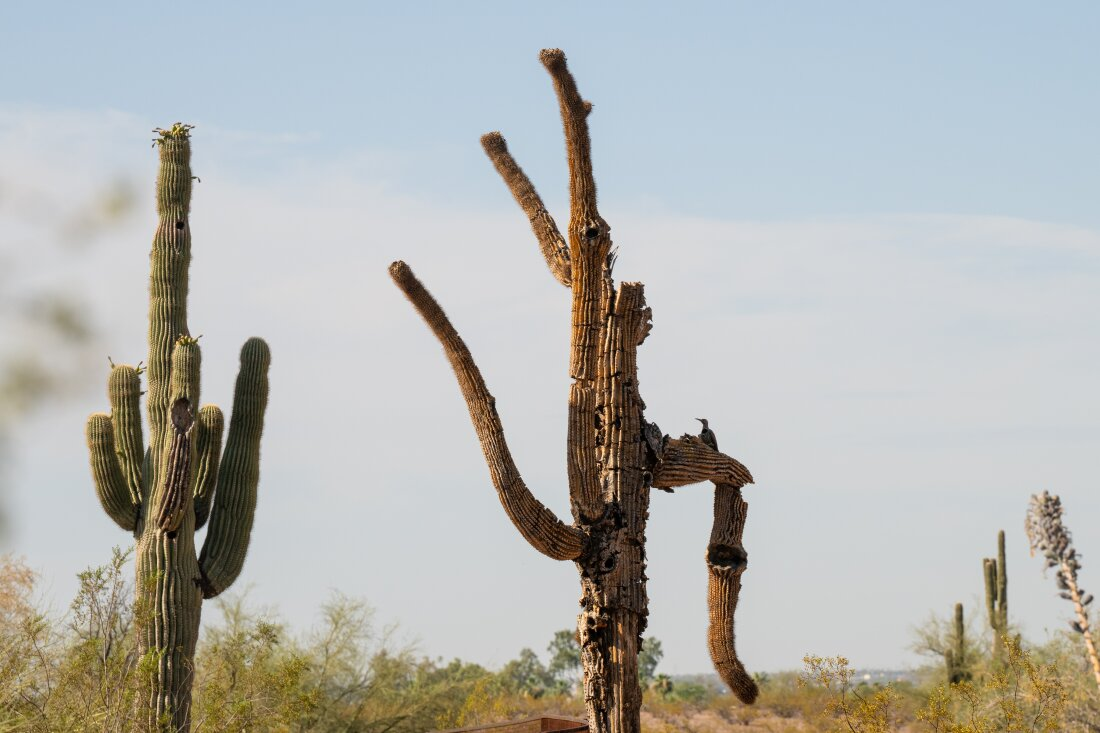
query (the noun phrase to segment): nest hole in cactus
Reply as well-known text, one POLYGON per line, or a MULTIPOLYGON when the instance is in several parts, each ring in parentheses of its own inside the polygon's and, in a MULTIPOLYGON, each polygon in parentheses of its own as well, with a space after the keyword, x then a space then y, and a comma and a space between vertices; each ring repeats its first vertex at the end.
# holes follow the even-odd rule
POLYGON ((714 566, 731 568, 736 570, 747 566, 747 554, 743 547, 720 544, 716 544, 709 547, 707 553, 707 563, 714 566))

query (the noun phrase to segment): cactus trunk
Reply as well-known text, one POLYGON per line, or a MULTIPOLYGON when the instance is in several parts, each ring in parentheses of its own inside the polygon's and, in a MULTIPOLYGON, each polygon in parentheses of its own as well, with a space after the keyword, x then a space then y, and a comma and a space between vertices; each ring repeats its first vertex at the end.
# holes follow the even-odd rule
POLYGON ((649 333, 651 316, 640 282, 615 285, 611 276, 615 258, 609 227, 597 211, 587 121, 592 106, 581 98, 561 50, 543 50, 541 60, 554 82, 565 132, 570 178, 570 221, 564 237, 498 132, 483 136, 483 147, 530 221, 552 276, 571 290, 572 316, 566 457, 573 522, 567 525, 533 496, 521 478, 509 452, 494 402, 470 353, 439 305, 402 261, 391 264, 391 276, 439 339, 455 372, 503 508, 519 532, 537 550, 556 560, 574 560, 581 579, 581 611, 577 621, 583 668, 583 688, 590 729, 598 733, 639 733, 641 697, 637 660, 647 620, 645 532, 652 487, 667 489, 703 481, 716 485, 714 524, 708 553, 711 656, 721 676, 745 703, 754 702, 758 689, 738 659, 734 647, 733 618, 747 557, 741 544, 747 507, 740 489, 753 480, 746 467, 691 434, 673 440, 644 418, 637 373, 636 350, 649 333))
POLYGON ((136 538, 135 615, 138 627, 139 650, 149 667, 147 686, 141 691, 139 716, 145 731, 189 731, 193 663, 203 599, 216 596, 233 582, 241 570, 252 526, 258 479, 259 441, 267 399, 268 346, 260 339, 249 339, 243 348, 226 451, 221 455, 223 415, 216 405, 199 406, 200 349, 187 327, 186 310, 191 240, 188 221, 191 187, 189 126, 179 124, 159 132, 160 166, 157 182, 158 226, 152 247, 149 320, 148 390, 149 448, 144 451, 140 411, 140 367, 114 365, 109 380, 110 415, 99 413, 89 417, 87 432, 96 492, 108 516, 136 538), (196 554, 194 532, 209 519, 210 525, 201 554, 196 554))

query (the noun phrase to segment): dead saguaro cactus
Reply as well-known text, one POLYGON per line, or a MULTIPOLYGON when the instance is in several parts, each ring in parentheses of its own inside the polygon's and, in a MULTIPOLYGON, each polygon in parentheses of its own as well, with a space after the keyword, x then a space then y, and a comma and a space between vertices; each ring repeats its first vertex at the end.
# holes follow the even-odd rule
POLYGON ((193 655, 197 641, 202 600, 217 596, 234 582, 242 569, 252 527, 258 484, 259 446, 268 394, 269 349, 263 339, 251 338, 243 345, 226 448, 222 454, 223 412, 216 405, 199 406, 200 347, 187 328, 186 317, 191 240, 188 219, 192 185, 189 126, 178 123, 168 130, 158 130, 160 166, 157 182, 158 227, 152 245, 149 319, 148 396, 149 447, 144 449, 140 410, 142 367, 114 365, 109 378, 110 415, 100 413, 90 416, 86 429, 97 496, 110 519, 135 536, 139 649, 153 664, 149 689, 143 690, 141 720, 146 730, 181 732, 189 729, 193 655), (194 533, 210 520, 201 553, 196 554, 194 533))
POLYGON ((643 418, 644 404, 638 390, 636 352, 652 326, 641 283, 613 283, 614 256, 608 223, 598 214, 587 123, 592 106, 581 97, 560 49, 543 50, 541 60, 554 82, 564 127, 570 178, 570 220, 564 237, 531 183, 510 154, 499 132, 483 136, 483 147, 528 218, 553 277, 572 291, 572 318, 569 371, 573 381, 568 394, 567 461, 572 523, 564 522, 532 495, 512 460, 494 402, 471 355, 440 306, 403 262, 392 263, 389 273, 440 341, 457 377, 501 503, 515 526, 535 549, 554 559, 575 561, 583 586, 577 632, 582 648, 585 699, 591 730, 636 733, 640 728, 641 691, 638 680, 637 657, 648 614, 645 567, 645 531, 651 487, 667 489, 708 480, 715 485, 714 524, 706 557, 709 574, 710 652, 720 674, 744 703, 754 702, 758 688, 737 657, 734 645, 734 615, 747 556, 741 543, 747 508, 740 489, 753 479, 745 466, 690 434, 674 440, 643 418))
POLYGON ((1045 492, 1031 497, 1025 525, 1032 556, 1037 549, 1044 554, 1045 568, 1056 568, 1055 577, 1060 597, 1073 603, 1076 620, 1070 622, 1071 630, 1081 635, 1086 648, 1086 653, 1098 686, 1100 686, 1100 658, 1093 640, 1088 617, 1088 606, 1093 602, 1093 596, 1085 591, 1078 582, 1078 573, 1081 568, 1080 556, 1073 547, 1071 534, 1062 521, 1062 505, 1059 496, 1045 492))

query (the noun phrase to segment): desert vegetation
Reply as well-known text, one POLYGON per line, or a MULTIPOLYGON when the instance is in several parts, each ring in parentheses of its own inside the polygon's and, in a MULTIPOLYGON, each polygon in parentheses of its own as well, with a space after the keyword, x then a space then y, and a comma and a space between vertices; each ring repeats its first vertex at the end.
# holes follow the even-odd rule
MULTIPOLYGON (((409 733, 489 724, 540 715, 584 716, 581 650, 571 629, 554 633, 543 655, 526 648, 495 671, 470 662, 433 658, 396 627, 383 625, 365 601, 335 594, 319 606, 317 623, 310 629, 289 629, 274 613, 251 607, 246 596, 222 596, 214 602, 195 652, 191 722, 193 731, 269 732, 346 731, 409 733)), ((745 706, 714 677, 670 677, 660 672, 661 642, 648 638, 640 651, 638 684, 642 691, 641 728, 648 733, 672 731, 726 732, 987 733, 1006 731, 1094 733, 1100 729, 1100 701, 1087 654, 1076 630, 1065 630, 1036 645, 1005 635, 997 658, 990 634, 975 635, 966 641, 966 678, 950 682, 950 670, 931 649, 954 642, 954 624, 948 618, 931 620, 916 631, 914 645, 927 653, 930 662, 901 681, 864 681, 844 657, 805 656, 803 670, 756 675, 760 695, 755 705, 745 706)), ((157 674, 156 659, 141 650, 140 619, 128 563, 133 551, 115 549, 105 563, 80 573, 79 592, 67 610, 51 611, 42 606, 36 574, 21 560, 4 557, 0 573, 0 731, 135 731, 146 723, 140 696, 157 674)))

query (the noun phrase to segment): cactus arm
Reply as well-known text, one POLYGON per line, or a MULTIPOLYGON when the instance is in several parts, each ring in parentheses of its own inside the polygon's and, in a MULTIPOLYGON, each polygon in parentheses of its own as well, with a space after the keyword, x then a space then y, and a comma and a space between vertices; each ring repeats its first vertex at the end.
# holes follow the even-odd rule
POLYGON ((752 475, 744 465, 723 453, 713 450, 694 435, 685 435, 678 439, 669 439, 654 469, 652 485, 658 488, 672 488, 707 481, 722 484, 744 485, 753 483, 752 475))
POLYGON ((708 582, 708 610, 709 614, 708 645, 712 661, 719 675, 743 703, 752 704, 758 695, 758 687, 737 656, 735 646, 734 617, 741 585, 741 576, 747 567, 747 555, 741 543, 747 515, 747 504, 742 497, 740 485, 715 483, 714 520, 707 552, 708 582))
POLYGON ((139 505, 133 501, 129 488, 121 470, 116 453, 113 427, 111 417, 102 413, 96 413, 89 417, 86 428, 86 436, 90 454, 92 474, 97 496, 104 510, 113 521, 126 531, 135 531, 139 505))
POLYGON ((215 405, 205 405, 199 411, 197 430, 197 460, 194 498, 195 526, 196 530, 204 526, 208 518, 217 482, 217 476, 220 460, 224 427, 224 417, 220 408, 215 405))
POLYGON ((144 451, 140 407, 141 388, 139 370, 127 365, 120 365, 113 368, 109 380, 108 394, 111 406, 111 419, 119 464, 134 504, 140 506, 143 496, 143 473, 144 451))
POLYGON ((540 60, 551 76, 558 100, 566 140, 567 158, 569 170, 569 188, 571 208, 571 231, 576 222, 588 223, 598 218, 596 203, 596 188, 592 167, 590 138, 587 123, 587 117, 593 106, 581 98, 575 80, 569 71, 565 54, 559 49, 545 49, 540 52, 540 60))
POLYGON ((568 245, 530 180, 509 152, 505 140, 499 132, 491 132, 481 137, 482 147, 528 219, 539 244, 540 250, 553 276, 564 286, 571 287, 571 269, 568 245))
POLYGON ((228 588, 240 574, 247 551, 256 506, 259 469, 260 441, 269 391, 268 374, 270 363, 270 349, 261 338, 251 338, 242 346, 239 373, 236 381, 232 413, 225 451, 220 464, 208 531, 199 559, 202 576, 201 584, 204 598, 212 598, 228 588))
POLYGON ((565 524, 548 508, 535 498, 523 481, 510 453, 495 405, 495 399, 489 392, 469 350, 437 302, 419 281, 405 263, 398 261, 390 266, 390 275, 439 340, 454 371, 486 459, 492 481, 504 510, 521 535, 538 551, 554 559, 569 560, 578 558, 583 550, 584 534, 578 529, 565 524))
POLYGON ((998 556, 996 568, 997 593, 998 599, 999 623, 1001 627, 1002 633, 1007 633, 1008 607, 1007 594, 1007 573, 1005 543, 1005 532, 1001 529, 998 534, 998 556))
POLYGON ((190 141, 187 126, 176 126, 160 135, 159 146, 160 163, 157 180, 157 200, 158 226, 154 237, 151 258, 149 329, 148 404, 150 431, 150 446, 157 448, 168 425, 169 397, 172 352, 178 338, 189 334, 186 321, 186 307, 191 241, 188 219, 191 194, 190 141))

